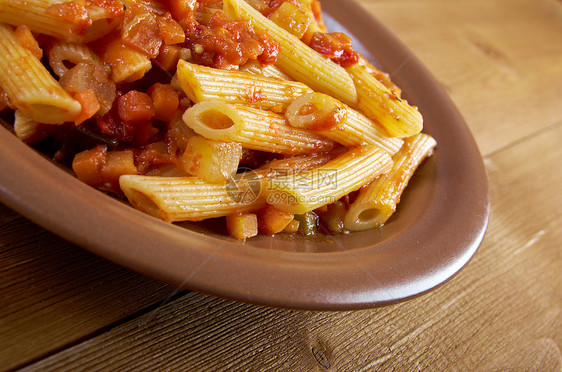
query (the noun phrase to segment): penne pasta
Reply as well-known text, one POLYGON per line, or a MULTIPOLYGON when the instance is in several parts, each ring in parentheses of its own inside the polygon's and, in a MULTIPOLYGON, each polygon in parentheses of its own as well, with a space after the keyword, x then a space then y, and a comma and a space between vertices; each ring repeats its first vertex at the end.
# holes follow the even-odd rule
POLYGON ((437 143, 431 136, 425 134, 421 134, 405 139, 403 148, 393 156, 394 164, 390 172, 382 176, 360 191, 358 197, 352 204, 346 214, 344 221, 345 228, 351 231, 361 231, 382 226, 396 210, 402 194, 412 176, 417 168, 426 157, 430 156, 437 143))
POLYGON ((353 107, 357 102, 357 93, 353 81, 342 67, 331 61, 309 47, 289 32, 278 26, 242 0, 223 0, 224 13, 233 19, 241 18, 249 20, 261 29, 265 30, 282 46, 276 64, 282 71, 298 81, 302 82, 316 91, 322 92, 330 95, 353 107))
POLYGON ((268 186, 268 180, 280 175, 296 174, 324 164, 334 155, 324 154, 311 156, 301 156, 273 162, 262 169, 237 174, 227 183, 212 183, 206 182, 197 177, 156 177, 137 175, 122 175, 119 180, 120 186, 130 203, 139 210, 168 222, 187 221, 199 221, 204 219, 235 215, 251 211, 257 211, 266 205, 263 195, 263 190, 268 186))
POLYGON ((291 80, 291 78, 286 74, 273 65, 261 65, 258 61, 252 60, 241 66, 239 70, 243 72, 246 72, 267 77, 271 77, 284 80, 291 80))
POLYGON ((81 111, 81 104, 71 97, 50 74, 40 61, 19 43, 11 27, 0 23, 0 71, 4 71, 0 76, 0 85, 8 95, 11 103, 25 115, 38 122, 49 124, 61 124, 68 121, 72 121, 81 111))
POLYGON ((152 67, 151 60, 144 54, 124 44, 121 39, 117 38, 109 42, 102 58, 104 62, 111 66, 111 80, 116 83, 125 82, 133 82, 142 78, 152 67))
POLYGON ((333 142, 317 134, 304 130, 290 127, 283 116, 275 113, 241 105, 233 105, 222 101, 214 100, 212 101, 203 101, 188 109, 183 116, 184 122, 197 133, 203 136, 217 141, 240 142, 244 148, 290 155, 326 151, 330 150, 333 146, 333 142))
POLYGON ((226 101, 230 103, 239 103, 282 112, 293 99, 312 90, 302 83, 264 76, 255 75, 248 72, 214 69, 209 67, 193 64, 180 60, 177 67, 177 78, 184 92, 194 102, 216 99, 226 101))
POLYGON ((291 126, 311 130, 345 146, 355 146, 365 144, 377 145, 392 155, 398 151, 404 142, 399 138, 391 137, 380 128, 372 121, 359 112, 325 94, 315 92, 304 95, 294 100, 288 108, 285 114, 291 126))
POLYGON ((221 217, 256 210, 266 204, 263 199, 255 197, 245 198, 237 198, 229 188, 227 184, 208 183, 196 177, 156 177, 137 175, 125 175, 120 177, 119 184, 129 202, 139 210, 168 222, 185 221, 199 221, 203 219, 221 217))
POLYGON ((66 0, 0 0, 0 22, 17 26, 25 23, 32 31, 54 37, 58 39, 73 42, 90 42, 106 35, 119 25, 119 17, 123 11, 123 5, 117 1, 106 1, 105 6, 85 5, 80 2, 73 2, 66 0))
POLYGON ((417 165, 432 151, 436 141, 421 132, 424 123, 420 112, 401 98, 401 91, 386 73, 376 68, 353 48, 353 40, 342 32, 327 32, 318 0, 173 0, 0 0, 0 108, 5 118, 13 118, 13 132, 21 140, 66 165, 71 164, 75 177, 91 186, 127 200, 135 208, 168 222, 191 221, 222 217, 228 234, 243 241, 259 234, 297 234, 308 236, 322 230, 335 234, 381 225, 392 213, 417 165))
POLYGON ((35 121, 23 114, 19 109, 14 112, 14 132, 18 138, 19 138, 23 141, 25 141, 32 137, 36 133, 39 123, 35 121))
POLYGON ((423 120, 422 116, 418 110, 410 105, 404 100, 399 98, 364 67, 359 64, 356 64, 346 69, 354 82, 357 90, 358 100, 355 106, 358 110, 362 112, 368 117, 383 126, 390 135, 397 137, 408 137, 420 133, 423 128, 423 120))
POLYGON ((369 145, 352 148, 320 167, 288 176, 280 176, 271 178, 265 196, 268 203, 282 210, 296 214, 306 213, 325 205, 335 202, 342 197, 358 189, 378 176, 391 170, 392 164, 390 155, 376 146, 369 145))

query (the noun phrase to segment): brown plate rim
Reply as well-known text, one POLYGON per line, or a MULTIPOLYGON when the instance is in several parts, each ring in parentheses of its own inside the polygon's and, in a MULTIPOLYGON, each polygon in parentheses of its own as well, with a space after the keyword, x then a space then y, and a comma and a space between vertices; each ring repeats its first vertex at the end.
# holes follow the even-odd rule
POLYGON ((416 202, 412 196, 394 220, 395 232, 391 226, 386 236, 375 232, 333 237, 334 249, 314 251, 325 243, 311 241, 291 241, 278 237, 264 237, 246 242, 190 230, 154 219, 82 183, 22 143, 5 128, 0 128, 0 146, 4 149, 0 161, 0 200, 29 219, 73 243, 119 264, 183 288, 243 302, 274 307, 315 310, 338 310, 359 309, 390 304, 424 293, 447 281, 469 261, 483 239, 490 212, 490 199, 486 174, 481 155, 467 125, 444 90, 413 54, 387 29, 353 1, 323 0, 322 4, 329 21, 351 33, 365 55, 389 71, 410 102, 419 107, 426 120, 425 131, 438 139, 438 149, 415 182, 424 202, 416 202), (282 245, 302 245, 309 251, 294 251, 278 249, 282 245))

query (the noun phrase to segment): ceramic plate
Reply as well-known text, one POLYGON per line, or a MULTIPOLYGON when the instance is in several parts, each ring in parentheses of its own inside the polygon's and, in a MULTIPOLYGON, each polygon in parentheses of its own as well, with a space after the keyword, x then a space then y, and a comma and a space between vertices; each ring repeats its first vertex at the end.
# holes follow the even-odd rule
POLYGON ((47 229, 76 244, 110 260, 143 273, 188 289, 244 302, 277 307, 323 310, 358 309, 388 304, 426 292, 449 279, 469 261, 483 238, 489 216, 489 193, 482 158, 467 126, 442 88, 413 55, 385 28, 352 1, 322 0, 330 31, 343 31, 353 36, 356 48, 390 74, 410 103, 418 106, 425 118, 425 131, 437 139, 438 145, 434 155, 419 168, 402 199, 397 212, 381 230, 309 239, 303 237, 263 236, 240 242, 225 236, 217 224, 168 224, 146 215, 82 183, 22 143, 4 127, 0 128, 0 145, 2 149, 0 160, 0 198, 5 204, 47 229))

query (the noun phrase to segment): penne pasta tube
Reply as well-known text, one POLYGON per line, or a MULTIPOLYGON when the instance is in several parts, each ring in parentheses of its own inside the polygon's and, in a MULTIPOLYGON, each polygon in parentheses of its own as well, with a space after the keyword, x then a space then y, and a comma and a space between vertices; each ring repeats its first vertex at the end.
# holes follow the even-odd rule
POLYGON ((23 114, 19 109, 14 112, 14 132, 19 139, 25 141, 32 137, 36 133, 39 123, 31 119, 23 114))
MULTIPOLYGON (((209 218, 219 217, 256 210, 266 205, 264 200, 253 194, 248 197, 244 195, 240 196, 240 189, 230 189, 228 184, 218 184, 208 183, 196 177, 157 177, 137 175, 122 175, 119 180, 120 187, 131 204, 139 210, 168 222, 187 221, 198 221, 209 218)), ((259 192, 260 185, 258 182, 256 192, 259 192)), ((251 186, 247 191, 252 191, 251 186)))
POLYGON ((256 75, 247 72, 228 70, 221 70, 194 64, 180 60, 177 67, 177 78, 186 95, 194 102, 215 99, 226 101, 232 103, 241 103, 267 109, 276 109, 280 111, 284 110, 289 103, 297 97, 312 90, 302 83, 264 76, 256 75))
POLYGON ((338 150, 334 150, 329 152, 321 152, 308 155, 301 155, 283 159, 277 159, 265 163, 253 172, 260 175, 260 177, 268 178, 281 175, 295 174, 305 170, 313 169, 322 166, 334 158, 342 152, 338 150))
POLYGON ((375 123, 359 112, 325 94, 314 92, 302 96, 294 100, 286 110, 285 115, 290 125, 294 127, 311 130, 345 146, 355 146, 363 144, 377 145, 392 155, 398 151, 404 142, 401 138, 391 137, 375 123))
POLYGON ((0 23, 10 24, 14 26, 25 24, 34 32, 48 35, 63 40, 74 42, 89 42, 106 35, 118 25, 123 8, 119 2, 106 1, 104 6, 85 5, 81 2, 74 2, 66 0, 0 0, 0 23))
POLYGON ((65 122, 72 121, 77 117, 81 110, 81 104, 72 98, 49 73, 39 60, 20 44, 11 27, 0 23, 0 72, 0 85, 8 95, 10 102, 26 116, 38 122, 49 124, 61 124, 65 122))
POLYGON ((294 79, 305 84, 314 90, 328 94, 353 107, 357 102, 357 93, 353 81, 343 68, 309 47, 289 32, 280 27, 265 17, 250 5, 243 0, 224 0, 223 4, 225 15, 235 19, 246 19, 252 22, 255 26, 265 30, 280 44, 281 48, 277 61, 275 65, 294 79))
POLYGON ((333 147, 333 142, 320 135, 301 129, 290 127, 283 115, 246 106, 229 104, 218 100, 203 101, 186 110, 183 116, 184 122, 197 133, 203 136, 217 141, 240 142, 244 148, 291 155, 327 151, 333 147))
POLYGON ((400 137, 408 137, 420 133, 423 128, 423 119, 421 114, 416 108, 411 106, 404 100, 399 98, 364 67, 359 64, 356 64, 346 69, 356 85, 358 100, 355 107, 371 119, 382 125, 391 136, 400 137))
POLYGON ((131 175, 124 175, 119 178, 120 187, 131 204, 136 208, 148 214, 168 222, 189 221, 197 221, 205 219, 226 216, 258 210, 266 205, 262 193, 267 186, 268 180, 275 176, 293 174, 321 166, 333 158, 334 154, 324 153, 310 156, 301 156, 273 161, 259 169, 236 174, 226 183, 212 183, 206 182, 197 177, 170 177, 131 175))
POLYGON ((269 180, 269 184, 265 192, 266 201, 281 210, 296 214, 303 214, 328 204, 333 203, 345 195, 358 189, 378 176, 387 172, 392 168, 392 161, 390 155, 376 146, 370 145, 366 145, 352 148, 320 167, 294 175, 273 177, 269 180))
POLYGON ((152 67, 151 60, 144 54, 124 44, 120 38, 116 38, 109 42, 102 58, 104 62, 111 66, 111 72, 110 77, 112 81, 116 83, 125 82, 133 82, 142 78, 152 67))
POLYGON ((291 78, 280 70, 274 65, 261 65, 258 61, 254 60, 250 60, 242 66, 241 65, 239 71, 246 72, 267 77, 271 77, 279 79, 287 80, 291 80, 291 78))
POLYGON ((360 56, 358 64, 364 68, 366 72, 372 75, 381 83, 389 89, 396 97, 401 98, 401 90, 398 86, 394 84, 389 75, 389 74, 379 69, 368 61, 364 56, 360 56))
POLYGON ((405 139, 403 148, 393 156, 394 165, 389 173, 383 175, 361 190, 357 198, 351 205, 344 219, 344 225, 347 230, 354 231, 360 231, 382 226, 396 210, 397 205, 403 192, 416 169, 426 157, 430 156, 437 142, 430 136, 423 133, 415 136, 405 139))

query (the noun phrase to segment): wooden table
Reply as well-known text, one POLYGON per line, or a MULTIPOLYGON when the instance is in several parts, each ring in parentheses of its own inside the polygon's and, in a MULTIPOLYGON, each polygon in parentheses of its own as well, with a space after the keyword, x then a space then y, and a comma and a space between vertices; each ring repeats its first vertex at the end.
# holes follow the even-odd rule
POLYGON ((553 0, 361 0, 367 11, 378 17, 407 44, 447 89, 471 128, 484 157, 492 194, 492 212, 488 232, 476 255, 457 276, 430 293, 396 305, 369 310, 348 312, 316 312, 283 310, 253 306, 184 291, 107 262, 51 234, 6 207, 0 205, 0 369, 53 370, 99 369, 130 370, 292 370, 296 371, 417 370, 561 370, 562 320, 562 168, 562 1, 553 0))

